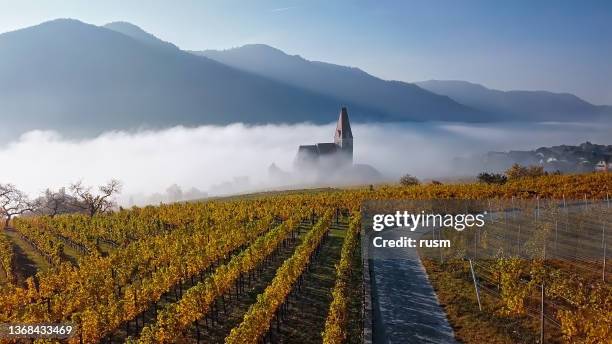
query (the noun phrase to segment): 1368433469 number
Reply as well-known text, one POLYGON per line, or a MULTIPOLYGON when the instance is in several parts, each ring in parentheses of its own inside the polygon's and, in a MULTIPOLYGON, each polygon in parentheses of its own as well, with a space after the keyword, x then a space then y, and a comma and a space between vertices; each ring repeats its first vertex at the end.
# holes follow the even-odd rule
POLYGON ((71 337, 76 331, 74 324, 5 324, 0 324, 0 338, 53 338, 62 339, 71 337))

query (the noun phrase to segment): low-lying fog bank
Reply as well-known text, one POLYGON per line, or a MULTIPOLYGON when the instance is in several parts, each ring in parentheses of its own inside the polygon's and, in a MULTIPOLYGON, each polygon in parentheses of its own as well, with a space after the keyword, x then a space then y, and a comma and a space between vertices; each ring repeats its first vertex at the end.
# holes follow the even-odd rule
MULTIPOLYGON (((109 132, 94 138, 74 140, 49 131, 34 131, 23 134, 19 139, 0 146, 0 160, 2 164, 1 183, 12 183, 34 197, 48 187, 57 188, 78 180, 90 185, 102 184, 113 177, 122 181, 124 188, 119 200, 123 205, 166 202, 217 195, 317 184, 368 183, 372 177, 371 169, 351 179, 340 173, 330 180, 295 170, 293 164, 298 145, 332 141, 335 124, 323 125, 300 124, 247 126, 240 123, 227 126, 203 126, 194 128, 176 127, 157 131, 109 132)), ((612 125, 567 123, 510 124, 415 123, 387 124, 353 124, 355 163, 372 166, 382 174, 377 179, 396 180, 403 174, 409 173, 423 179, 462 176, 467 172, 458 169, 453 159, 493 151, 520 150, 562 144, 578 144, 587 140, 595 143, 610 144, 612 125)), ((479 171, 479 166, 473 166, 474 171, 479 171)))

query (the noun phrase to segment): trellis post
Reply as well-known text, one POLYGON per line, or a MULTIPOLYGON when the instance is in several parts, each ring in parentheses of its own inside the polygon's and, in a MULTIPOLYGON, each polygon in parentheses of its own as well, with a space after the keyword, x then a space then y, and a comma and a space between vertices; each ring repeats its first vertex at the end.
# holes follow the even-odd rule
POLYGON ((545 295, 545 287, 544 282, 542 282, 541 289, 541 304, 540 325, 540 343, 544 344, 544 323, 545 319, 544 317, 545 307, 544 303, 545 295))
POLYGON ((480 312, 482 309, 477 282, 473 266, 472 261, 472 259, 469 259, 470 266, 471 272, 473 279, 474 286, 477 299, 480 312))

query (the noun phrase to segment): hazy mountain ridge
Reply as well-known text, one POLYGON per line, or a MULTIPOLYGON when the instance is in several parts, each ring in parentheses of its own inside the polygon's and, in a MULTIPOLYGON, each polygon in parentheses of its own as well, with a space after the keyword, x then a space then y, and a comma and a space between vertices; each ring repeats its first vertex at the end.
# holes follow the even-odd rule
MULTIPOLYGON (((143 127, 163 127, 179 125, 226 124, 236 122, 255 123, 292 123, 308 121, 322 123, 333 121, 341 101, 319 93, 301 89, 230 67, 213 60, 149 41, 144 42, 122 33, 73 20, 61 19, 0 35, 0 105, 7 116, 3 128, 11 127, 16 133, 34 129, 50 129, 81 134, 96 133, 112 129, 125 129, 143 127)), ((362 120, 384 118, 384 115, 366 107, 354 106, 351 110, 354 117, 362 120)))
POLYGON ((302 88, 318 91, 354 104, 363 104, 385 112, 400 120, 423 121, 485 121, 498 120, 493 114, 484 112, 477 109, 465 106, 445 96, 441 96, 425 90, 414 84, 398 81, 387 81, 373 76, 358 68, 344 66, 317 61, 309 61, 298 55, 289 55, 278 49, 262 44, 253 44, 226 50, 206 50, 193 53, 210 58, 233 67, 267 77, 302 88))
POLYGON ((141 28, 133 24, 126 22, 119 21, 117 22, 113 22, 103 25, 102 27, 118 32, 154 47, 158 48, 167 49, 173 51, 181 50, 177 46, 169 42, 164 41, 149 33, 145 31, 141 28))
POLYGON ((499 101, 490 101, 491 93, 498 97, 509 93, 479 87, 480 93, 468 92, 462 98, 455 93, 440 96, 441 91, 426 83, 414 84, 377 78, 357 68, 307 60, 265 45, 253 45, 222 51, 187 52, 146 32, 137 26, 126 22, 114 22, 101 27, 70 19, 59 19, 23 29, 0 34, 0 106, 4 115, 0 135, 6 139, 32 129, 51 129, 77 136, 86 136, 110 130, 125 130, 141 128, 159 128, 178 125, 226 124, 240 122, 248 124, 309 122, 326 123, 333 121, 340 105, 348 105, 352 121, 363 122, 441 121, 466 122, 526 121, 576 121, 609 117, 612 107, 592 105, 572 95, 518 91, 509 94, 533 100, 523 103, 524 109, 517 111, 515 105, 498 106, 499 101))
POLYGON ((457 80, 430 80, 415 83, 421 87, 435 93, 447 96, 461 103, 487 111, 500 114, 514 121, 565 121, 600 120, 612 118, 612 107, 594 105, 572 94, 566 93, 557 93, 545 91, 525 91, 521 90, 503 91, 487 88, 483 85, 457 80))

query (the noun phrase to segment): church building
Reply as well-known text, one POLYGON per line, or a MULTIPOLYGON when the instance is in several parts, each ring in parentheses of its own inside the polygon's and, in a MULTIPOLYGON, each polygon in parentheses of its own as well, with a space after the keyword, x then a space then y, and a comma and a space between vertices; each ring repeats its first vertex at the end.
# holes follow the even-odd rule
POLYGON ((346 165, 352 165, 353 159, 353 137, 350 125, 348 113, 346 107, 342 107, 339 116, 334 136, 334 143, 319 143, 311 145, 303 145, 299 146, 295 162, 297 167, 334 167, 346 165))

